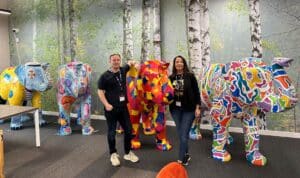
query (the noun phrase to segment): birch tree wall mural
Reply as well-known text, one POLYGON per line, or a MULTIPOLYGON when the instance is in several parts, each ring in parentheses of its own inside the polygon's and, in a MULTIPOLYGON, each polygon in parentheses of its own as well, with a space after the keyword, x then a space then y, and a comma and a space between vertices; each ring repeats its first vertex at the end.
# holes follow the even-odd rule
POLYGON ((153 39, 154 57, 156 59, 162 60, 161 59, 161 38, 160 21, 160 0, 153 0, 153 17, 154 15, 153 22, 154 30, 153 39))
POLYGON ((70 37, 70 49, 71 61, 75 61, 77 60, 76 57, 76 43, 75 26, 75 17, 74 4, 74 0, 68 0, 69 14, 69 21, 70 37))
POLYGON ((248 0, 250 12, 249 16, 250 24, 251 39, 252 47, 252 56, 255 57, 262 58, 262 51, 261 32, 261 21, 259 7, 259 0, 248 0))
POLYGON ((57 27, 57 37, 58 55, 60 60, 60 64, 64 64, 63 49, 61 41, 62 43, 62 26, 61 21, 62 23, 61 16, 61 3, 63 3, 59 0, 56 0, 56 14, 57 18, 56 16, 57 23, 56 21, 57 27))
POLYGON ((141 62, 143 62, 149 59, 150 57, 151 43, 151 39, 150 35, 151 31, 151 20, 150 22, 151 10, 152 0, 143 0, 142 9, 142 40, 141 57, 141 62))
POLYGON ((187 23, 188 31, 188 48, 190 56, 189 55, 190 61, 189 59, 190 67, 197 77, 199 77, 201 66, 202 65, 201 58, 201 48, 200 19, 200 4, 199 0, 186 0, 185 3, 186 3, 185 7, 189 9, 184 11, 189 13, 187 14, 188 19, 187 23))
POLYGON ((202 63, 202 67, 204 67, 210 64, 210 48, 209 23, 209 13, 208 4, 208 0, 200 0, 200 18, 201 36, 201 42, 202 40, 201 47, 202 63))
MULTIPOLYGON (((252 57, 262 58, 262 48, 261 29, 261 20, 259 6, 259 0, 248 0, 249 9, 249 13, 250 31, 251 35, 252 53, 252 57)), ((258 120, 260 129, 266 130, 267 128, 266 116, 264 112, 260 110, 258 110, 258 114, 259 118, 258 120)))
POLYGON ((33 31, 32 46, 33 51, 32 60, 34 62, 36 62, 37 58, 36 42, 37 36, 37 9, 36 9, 39 2, 39 0, 34 0, 33 3, 34 10, 33 15, 33 31))
MULTIPOLYGON (((8 0, 8 7, 14 13, 9 17, 11 65, 17 65, 35 59, 39 62, 50 62, 50 72, 55 82, 58 66, 75 59, 93 65, 92 94, 93 98, 97 98, 97 79, 109 66, 108 55, 115 52, 122 53, 124 60, 135 59, 147 60, 151 58, 159 58, 171 61, 175 55, 184 55, 189 61, 190 66, 198 78, 202 67, 210 63, 224 63, 251 55, 257 57, 264 56, 264 60, 269 63, 272 58, 280 55, 296 59, 288 72, 294 82, 299 87, 300 79, 300 57, 299 53, 300 45, 300 4, 293 0, 288 1, 278 0, 266 0, 262 1, 254 0, 169 0, 79 0, 8 0), (19 29, 18 33, 13 33, 12 28, 19 29), (263 33, 261 33, 260 23, 262 23, 263 33), (73 52, 70 58, 71 48, 73 52), (73 13, 69 11, 73 8, 73 13), (18 43, 14 40, 18 38, 18 43)), ((274 115, 267 114, 267 125, 269 130, 300 132, 300 105, 296 105, 296 109, 274 115)), ((57 111, 55 90, 51 90, 43 96, 44 111, 57 111)), ((97 115, 103 114, 102 104, 97 100, 93 100, 91 112, 97 115)), ((237 121, 234 126, 239 127, 241 123, 237 121)), ((206 119, 202 119, 202 124, 206 119)))
POLYGON ((66 58, 68 53, 67 50, 68 50, 67 41, 66 29, 67 25, 66 27, 65 9, 65 0, 62 0, 60 6, 61 4, 60 8, 61 14, 60 12, 61 18, 62 38, 62 52, 63 50, 62 57, 62 63, 64 64, 66 62, 66 58))
POLYGON ((133 59, 133 42, 132 21, 132 17, 131 8, 132 4, 131 0, 124 0, 124 5, 123 22, 123 58, 127 61, 131 59, 133 59))

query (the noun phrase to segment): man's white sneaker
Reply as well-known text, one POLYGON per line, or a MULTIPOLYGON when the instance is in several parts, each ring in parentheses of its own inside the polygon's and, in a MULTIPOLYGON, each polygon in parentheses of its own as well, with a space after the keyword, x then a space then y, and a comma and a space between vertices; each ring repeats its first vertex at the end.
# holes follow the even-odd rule
POLYGON ((139 161, 139 158, 131 151, 127 154, 125 154, 123 158, 126 160, 128 160, 134 163, 139 161))
POLYGON ((120 164, 119 155, 116 153, 112 153, 114 154, 111 154, 110 160, 112 164, 112 166, 119 166, 120 164))

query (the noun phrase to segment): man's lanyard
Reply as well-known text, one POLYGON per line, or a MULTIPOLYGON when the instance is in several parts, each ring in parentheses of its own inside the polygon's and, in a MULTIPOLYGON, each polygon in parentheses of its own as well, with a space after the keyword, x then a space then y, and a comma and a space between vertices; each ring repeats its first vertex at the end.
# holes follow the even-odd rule
POLYGON ((119 72, 119 77, 115 75, 114 75, 120 87, 120 91, 123 92, 122 78, 121 69, 119 72))

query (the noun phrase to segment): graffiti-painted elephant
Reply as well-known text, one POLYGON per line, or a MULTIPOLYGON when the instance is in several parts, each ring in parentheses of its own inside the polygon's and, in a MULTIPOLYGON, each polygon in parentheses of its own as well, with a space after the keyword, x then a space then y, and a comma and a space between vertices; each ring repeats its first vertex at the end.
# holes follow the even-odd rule
POLYGON ((91 100, 91 67, 87 64, 80 62, 71 62, 66 64, 59 67, 59 75, 57 85, 57 101, 59 109, 59 117, 58 122, 60 126, 58 134, 63 136, 65 135, 69 135, 73 132, 70 126, 70 114, 72 107, 72 105, 76 103, 77 107, 78 105, 77 112, 78 116, 77 121, 81 124, 82 128, 82 135, 91 135, 94 130, 91 126, 90 120, 91 100))
POLYGON ((225 162, 230 161, 231 157, 230 153, 225 148, 225 143, 232 143, 232 138, 228 132, 228 128, 233 117, 240 118, 243 126, 245 146, 246 158, 251 164, 259 166, 264 166, 267 161, 266 157, 261 154, 259 150, 259 139, 257 117, 258 108, 264 112, 281 112, 294 106, 297 101, 295 88, 283 67, 288 67, 293 60, 288 58, 275 58, 269 67, 261 59, 255 58, 245 58, 247 59, 232 62, 225 64, 213 64, 206 68, 201 78, 201 96, 203 105, 210 109, 210 114, 212 118, 213 132, 212 157, 225 162))
MULTIPOLYGON (((47 70, 49 64, 42 64, 34 62, 31 62, 24 65, 19 65, 15 67, 10 67, 6 69, 1 73, 0 78, 0 104, 5 104, 7 101, 9 105, 14 105, 18 106, 23 105, 28 101, 31 100, 32 106, 35 107, 41 108, 41 93, 51 88, 52 86, 50 76, 47 70)), ((13 130, 17 130, 23 128, 22 120, 25 116, 18 115, 20 116, 15 116, 11 118, 10 128, 13 130)), ((46 124, 46 121, 40 117, 40 125, 46 124)), ((41 109, 39 114, 41 115, 41 109)))
POLYGON ((156 146, 158 149, 163 151, 170 150, 172 147, 166 137, 166 119, 164 114, 166 107, 173 99, 174 93, 172 85, 168 77, 168 68, 169 64, 158 60, 150 60, 141 64, 139 71, 135 67, 131 67, 127 74, 127 85, 128 107, 132 124, 133 132, 133 138, 131 142, 132 149, 137 149, 141 147, 141 143, 139 139, 139 124, 140 118, 142 115, 144 134, 149 135, 156 134, 156 146))

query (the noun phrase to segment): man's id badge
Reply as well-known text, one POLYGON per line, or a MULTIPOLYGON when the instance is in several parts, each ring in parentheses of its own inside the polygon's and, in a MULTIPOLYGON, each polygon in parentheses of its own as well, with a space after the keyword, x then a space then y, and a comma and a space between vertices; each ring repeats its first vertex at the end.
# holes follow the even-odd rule
POLYGON ((120 102, 126 101, 125 100, 125 96, 120 96, 119 98, 120 102))
POLYGON ((176 101, 176 106, 181 107, 181 102, 180 101, 176 101))

